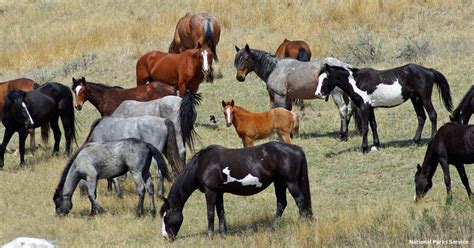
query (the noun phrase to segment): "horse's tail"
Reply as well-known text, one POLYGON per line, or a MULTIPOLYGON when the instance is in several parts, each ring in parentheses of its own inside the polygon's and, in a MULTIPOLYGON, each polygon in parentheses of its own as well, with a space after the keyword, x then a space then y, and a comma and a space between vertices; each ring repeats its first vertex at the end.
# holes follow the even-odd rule
POLYGON ((76 127, 77 121, 75 117, 75 113, 73 105, 71 100, 71 116, 70 114, 71 122, 71 133, 72 131, 71 141, 73 141, 78 147, 77 138, 77 131, 76 127))
POLYGON ((147 142, 147 146, 151 153, 151 154, 156 161, 157 165, 157 173, 161 172, 161 175, 163 175, 163 177, 170 181, 171 179, 169 175, 169 173, 166 162, 165 161, 161 152, 152 145, 148 143, 147 142))
POLYGON ((190 91, 186 91, 188 92, 182 97, 181 104, 179 110, 179 116, 181 131, 182 138, 183 140, 183 144, 187 144, 192 151, 194 147, 194 138, 196 134, 194 128, 194 124, 197 115, 196 110, 196 106, 200 104, 201 98, 201 94, 190 91))
POLYGON ((360 111, 356 108, 359 108, 353 103, 355 102, 351 101, 352 109, 352 113, 354 117, 354 127, 356 131, 360 134, 362 134, 362 128, 361 130, 362 124, 362 120, 360 111))
POLYGON ((98 124, 99 124, 102 119, 103 118, 99 118, 95 120, 91 125, 90 130, 84 142, 85 143, 89 142, 93 131, 98 124))
POLYGON ((443 74, 436 70, 432 69, 431 70, 431 71, 434 75, 435 79, 434 82, 437 83, 439 91, 440 91, 443 102, 446 109, 450 112, 452 112, 453 108, 452 100, 450 92, 450 88, 447 80, 443 74))
POLYGON ((302 48, 299 48, 297 56, 297 60, 305 62, 310 61, 309 56, 306 50, 307 49, 305 49, 301 47, 302 48))
POLYGON ((292 117, 292 124, 291 133, 292 137, 296 137, 299 136, 299 130, 300 122, 299 115, 295 112, 291 111, 292 117))
POLYGON ((209 18, 205 20, 204 29, 205 37, 205 41, 208 42, 210 48, 213 55, 214 60, 217 62, 219 61, 218 58, 216 50, 216 45, 212 23, 213 22, 212 19, 209 18))
POLYGON ((41 127, 41 136, 43 143, 47 143, 49 139, 49 135, 50 127, 48 122, 44 124, 41 127))
POLYGON ((176 132, 174 126, 174 125, 170 120, 166 119, 165 120, 165 124, 167 128, 168 132, 166 151, 166 157, 171 165, 173 170, 176 174, 179 174, 183 166, 179 154, 179 152, 176 139, 176 132))
POLYGON ((310 189, 308 173, 308 167, 307 163, 306 156, 303 150, 300 148, 301 153, 302 157, 299 179, 298 180, 298 184, 302 192, 305 199, 305 206, 303 206, 303 211, 301 214, 306 217, 312 218, 312 207, 310 189))

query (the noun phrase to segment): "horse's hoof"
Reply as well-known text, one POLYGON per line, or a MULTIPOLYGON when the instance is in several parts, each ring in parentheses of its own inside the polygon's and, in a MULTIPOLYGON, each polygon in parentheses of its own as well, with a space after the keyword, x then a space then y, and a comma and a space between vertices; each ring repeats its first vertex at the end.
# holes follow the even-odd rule
POLYGON ((156 209, 152 209, 154 210, 150 210, 150 213, 153 218, 155 218, 157 213, 156 209))
POLYGON ((339 141, 344 141, 344 142, 348 141, 348 135, 347 134, 345 135, 340 135, 339 139, 341 140, 339 141))
POLYGON ((373 151, 378 151, 379 149, 380 148, 376 146, 372 146, 370 150, 373 151))

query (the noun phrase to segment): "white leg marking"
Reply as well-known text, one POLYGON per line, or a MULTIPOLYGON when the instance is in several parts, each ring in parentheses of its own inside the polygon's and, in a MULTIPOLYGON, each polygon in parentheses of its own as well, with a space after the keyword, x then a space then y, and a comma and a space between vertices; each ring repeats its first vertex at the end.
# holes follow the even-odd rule
POLYGON ((321 74, 318 79, 318 83, 315 93, 316 96, 322 96, 321 93, 321 89, 325 79, 327 78, 327 73, 325 72, 321 74))
POLYGON ((164 238, 169 239, 169 236, 167 232, 166 231, 166 226, 164 221, 165 215, 166 217, 166 212, 165 212, 162 218, 162 235, 164 238))
POLYGON ((207 56, 208 54, 207 50, 203 50, 201 54, 203 58, 203 71, 208 72, 209 70, 209 65, 207 56))
POLYGON ((82 85, 81 87, 80 85, 75 88, 76 97, 78 97, 81 89, 82 89, 82 85))
POLYGON ((29 112, 25 103, 23 101, 22 103, 22 107, 25 109, 29 119, 31 123, 31 125, 34 125, 34 122, 29 112))
POLYGON ((238 179, 231 176, 230 173, 229 167, 227 167, 223 169, 222 172, 227 175, 227 181, 223 183, 226 184, 233 182, 239 182, 243 185, 241 186, 249 186, 254 185, 257 187, 262 187, 262 183, 258 180, 260 179, 256 177, 250 174, 250 173, 242 179, 238 179))

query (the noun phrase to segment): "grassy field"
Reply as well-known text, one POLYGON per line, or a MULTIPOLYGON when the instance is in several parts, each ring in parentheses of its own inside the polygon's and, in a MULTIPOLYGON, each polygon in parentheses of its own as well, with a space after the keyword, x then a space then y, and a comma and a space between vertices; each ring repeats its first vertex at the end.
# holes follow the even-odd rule
MULTIPOLYGON (((199 87, 204 99, 198 109, 197 130, 199 137, 198 148, 219 144, 230 147, 242 147, 233 127, 226 129, 220 101, 233 99, 239 104, 253 111, 265 111, 270 107, 264 84, 252 73, 243 84, 236 80, 233 65, 234 45, 243 46, 248 43, 250 47, 274 52, 284 38, 307 40, 315 58, 334 56, 360 67, 389 68, 412 62, 439 69, 449 80, 455 105, 472 84, 474 60, 474 8, 471 1, 367 0, 335 1, 213 1, 209 0, 145 1, 138 3, 134 1, 82 1, 26 0, 10 2, 0 0, 0 81, 26 76, 40 82, 57 81, 69 86, 73 77, 85 76, 88 81, 128 87, 135 86, 135 62, 140 55, 151 50, 167 50, 178 18, 188 12, 211 12, 220 18, 222 30, 220 43, 217 48, 220 60, 219 68, 223 76, 212 84, 204 83, 199 87), (212 128, 207 124, 210 114, 218 116, 218 127, 212 128)), ((272 187, 257 195, 249 197, 225 195, 225 206, 229 228, 229 235, 208 238, 206 234, 207 221, 204 195, 198 191, 191 196, 184 210, 184 222, 177 239, 172 245, 161 238, 161 219, 148 216, 139 219, 133 215, 137 197, 131 179, 126 182, 124 199, 119 199, 105 190, 105 181, 99 185, 98 200, 108 211, 104 216, 88 217, 90 205, 88 199, 75 193, 72 212, 66 217, 59 219, 55 215, 52 197, 64 166, 69 158, 65 156, 51 157, 51 143, 38 149, 34 155, 27 153, 27 167, 18 168, 19 157, 14 153, 5 155, 5 166, 0 174, 0 245, 19 236, 39 237, 51 240, 61 247, 131 246, 210 247, 281 247, 360 246, 382 247, 409 246, 409 240, 460 240, 473 244, 474 204, 469 201, 456 170, 451 166, 454 201, 449 206, 445 202, 446 193, 441 169, 435 174, 433 187, 422 202, 413 204, 415 165, 422 162, 431 126, 427 120, 423 134, 424 145, 417 147, 411 143, 417 124, 415 112, 409 102, 393 109, 376 109, 382 150, 363 155, 357 151, 362 139, 353 132, 348 142, 336 140, 340 117, 333 102, 308 101, 300 129, 302 136, 293 142, 303 148, 308 160, 313 208, 316 219, 311 223, 300 220, 293 200, 289 198, 288 207, 273 231, 269 228, 276 203, 272 187)), ((82 111, 77 112, 78 143, 82 144, 91 123, 99 114, 90 103, 86 103, 82 111)), ((433 98, 440 126, 449 119, 435 88, 433 98)), ((474 180, 474 167, 466 166, 467 174, 474 180)), ((16 135, 8 147, 13 151, 18 144, 16 135)))

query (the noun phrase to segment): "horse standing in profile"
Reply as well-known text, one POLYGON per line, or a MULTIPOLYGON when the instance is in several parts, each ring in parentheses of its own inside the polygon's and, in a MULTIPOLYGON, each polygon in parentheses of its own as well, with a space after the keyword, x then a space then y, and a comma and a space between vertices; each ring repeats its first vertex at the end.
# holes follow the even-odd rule
POLYGON ((453 111, 450 117, 451 121, 461 124, 468 124, 470 119, 470 118, 474 112, 474 86, 471 86, 470 90, 465 94, 458 106, 453 111))
POLYGON ((465 169, 464 164, 470 164, 474 163, 474 125, 464 125, 453 123, 447 123, 439 129, 434 137, 428 145, 422 167, 418 163, 415 178, 416 190, 414 198, 415 202, 423 198, 432 186, 432 178, 439 163, 444 173, 444 179, 448 196, 448 201, 452 199, 451 188, 451 181, 449 168, 449 164, 453 164, 459 173, 461 180, 467 192, 469 199, 473 197, 465 169))
POLYGON ((295 112, 289 111, 283 108, 274 108, 266 112, 256 113, 250 112, 243 108, 234 104, 233 100, 229 102, 222 101, 222 104, 227 127, 234 125, 236 132, 241 139, 244 147, 248 147, 253 146, 255 141, 269 137, 275 133, 277 133, 280 139, 287 144, 291 144, 291 137, 299 134, 299 117, 295 112))
POLYGON ((303 62, 307 62, 311 60, 311 51, 308 44, 304 41, 299 40, 295 41, 291 41, 285 38, 284 40, 277 49, 275 53, 276 56, 280 58, 292 58, 303 62))
POLYGON ((138 195, 138 205, 136 213, 140 217, 144 212, 143 208, 145 189, 146 187, 150 197, 150 211, 153 216, 157 215, 154 200, 154 188, 151 175, 149 169, 152 158, 159 162, 157 165, 163 176, 169 180, 166 164, 161 153, 152 145, 139 140, 131 138, 108 142, 91 142, 87 143, 76 152, 65 167, 53 198, 57 216, 67 215, 72 208, 72 196, 80 180, 84 180, 87 184, 87 192, 91 205, 91 215, 104 213, 105 211, 96 200, 97 179, 113 178, 124 174, 129 171, 133 175, 138 195))
POLYGON ((161 207, 160 214, 163 220, 162 229, 162 236, 170 241, 174 240, 183 222, 183 207, 190 196, 197 188, 205 194, 207 207, 208 235, 212 235, 214 231, 214 218, 216 209, 219 221, 219 229, 222 234, 227 233, 227 224, 225 218, 223 194, 228 193, 245 196, 253 195, 262 191, 272 183, 274 184, 277 201, 274 219, 281 217, 287 205, 286 190, 288 189, 294 199, 299 210, 300 216, 312 219, 311 197, 306 157, 304 151, 298 146, 276 142, 269 142, 264 144, 252 147, 239 149, 230 149, 216 145, 212 145, 196 153, 175 180, 166 199, 161 207))
POLYGON ((373 134, 374 146, 375 149, 379 148, 380 144, 377 131, 377 126, 374 113, 374 108, 381 107, 395 107, 410 99, 413 105, 418 118, 418 127, 413 139, 416 144, 420 143, 422 130, 426 119, 424 109, 427 111, 432 125, 431 137, 433 138, 437 129, 437 113, 433 106, 431 98, 433 85, 437 84, 445 107, 450 113, 452 110, 452 101, 450 93, 450 88, 447 80, 439 71, 414 64, 409 64, 399 67, 387 70, 375 70, 371 68, 366 68, 360 69, 348 67, 335 66, 326 64, 319 73, 319 84, 315 92, 316 97, 324 98, 336 87, 340 88, 350 96, 361 116, 361 128, 363 136, 361 151, 366 154, 369 151, 367 137, 369 122, 373 134))
POLYGON ((176 26, 173 40, 170 45, 168 52, 171 53, 180 53, 188 49, 193 49, 199 44, 211 51, 214 60, 218 62, 218 58, 216 48, 220 38, 220 27, 218 18, 211 14, 207 13, 192 14, 188 13, 186 15, 180 18, 176 26))

